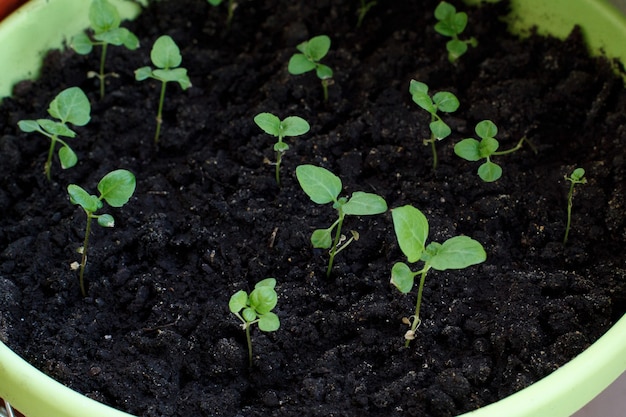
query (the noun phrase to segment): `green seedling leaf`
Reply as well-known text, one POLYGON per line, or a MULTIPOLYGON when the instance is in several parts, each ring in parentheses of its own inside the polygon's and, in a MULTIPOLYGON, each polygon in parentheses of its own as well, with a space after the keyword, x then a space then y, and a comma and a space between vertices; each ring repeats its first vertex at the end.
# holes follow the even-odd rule
POLYGON ((24 132, 28 133, 38 131, 40 130, 40 126, 38 122, 34 120, 22 120, 18 121, 18 127, 24 132))
POLYGON ((399 262, 394 264, 392 268, 391 277, 391 282, 398 290, 404 294, 406 294, 410 292, 414 285, 414 281, 415 273, 412 272, 409 266, 401 262, 399 262))
POLYGON ((380 214, 386 212, 388 208, 384 199, 378 195, 371 193, 356 191, 351 197, 343 206, 343 210, 346 215, 371 215, 380 214))
POLYGON ((438 92, 433 95, 432 101, 435 105, 438 110, 449 113, 455 111, 459 108, 460 104, 458 99, 453 93, 442 91, 443 92, 438 92))
POLYGON ((293 55, 289 60, 288 69, 289 73, 295 75, 299 75, 310 71, 315 70, 317 77, 321 80, 324 94, 324 100, 328 101, 328 87, 331 83, 333 72, 331 68, 318 61, 324 58, 330 49, 331 41, 329 37, 325 35, 319 35, 299 44, 296 48, 299 52, 293 55))
POLYGON ((248 295, 245 291, 241 290, 231 296, 229 303, 229 310, 233 313, 237 313, 247 306, 248 295))
POLYGON ((466 236, 456 236, 447 240, 442 244, 438 246, 435 253, 431 253, 429 262, 431 267, 436 270, 443 271, 449 269, 463 269, 469 266, 481 263, 486 260, 486 254, 482 245, 478 242, 466 236))
POLYGON ((76 133, 64 124, 60 122, 53 121, 48 119, 38 119, 37 122, 42 129, 49 134, 55 136, 61 136, 73 138, 76 136, 76 133))
POLYGON ((93 49, 93 44, 88 35, 84 33, 80 33, 73 38, 71 46, 78 53, 82 55, 89 54, 93 49))
POLYGON ((288 72, 293 75, 299 75, 313 70, 316 68, 316 64, 310 60, 305 55, 301 53, 297 53, 292 56, 289 61, 288 66, 288 72))
POLYGON ((62 123, 70 123, 77 126, 85 126, 90 120, 90 112, 91 108, 89 100, 83 91, 77 87, 71 87, 58 94, 54 100, 50 104, 48 112, 54 118, 60 119, 62 123))
POLYGON ((138 81, 142 81, 152 77, 152 68, 148 66, 145 66, 135 70, 135 79, 138 81))
POLYGON ((258 325, 260 330, 266 332, 270 332, 278 330, 280 326, 280 322, 279 318, 274 312, 268 312, 264 314, 259 318, 258 325))
POLYGON ((258 113, 254 118, 254 122, 266 133, 273 136, 279 136, 281 129, 281 120, 276 116, 270 113, 258 113))
POLYGON ((280 125, 282 133, 283 137, 287 136, 291 137, 295 136, 299 136, 306 133, 310 131, 310 126, 308 122, 300 117, 296 116, 289 116, 283 120, 280 125))
POLYGON ((105 32, 120 27, 121 19, 117 9, 106 0, 92 0, 89 12, 89 19, 93 30, 97 33, 105 32))
POLYGON ((71 203, 81 206, 85 211, 93 213, 100 209, 103 205, 100 199, 96 196, 91 195, 81 187, 74 184, 70 184, 67 188, 71 203))
POLYGON ((317 229, 312 233, 311 238, 311 242, 314 248, 323 249, 327 249, 331 247, 332 243, 332 238, 331 231, 327 229, 317 229))
POLYGON ((187 70, 183 68, 176 68, 167 70, 163 69, 155 69, 152 73, 153 77, 163 82, 178 82, 181 88, 185 90, 192 86, 189 78, 187 74, 187 70))
POLYGON ((303 42, 296 47, 305 55, 315 62, 319 61, 324 58, 330 49, 331 41, 329 37, 325 35, 320 35, 312 38, 308 41, 303 42))
POLYGON ((255 288, 251 293, 249 297, 249 302, 251 307, 260 315, 267 313, 275 307, 277 303, 277 296, 275 291, 273 287, 269 286, 260 286, 255 288))
POLYGON ((316 68, 316 73, 317 77, 321 80, 327 80, 332 78, 333 76, 333 70, 329 67, 325 65, 321 64, 318 64, 316 68))
POLYGON ((112 216, 108 214, 101 214, 97 219, 98 224, 102 227, 104 227, 111 228, 115 226, 115 222, 113 216, 112 216))
POLYGON ((178 47, 171 37, 167 35, 163 35, 156 40, 151 51, 151 60, 155 66, 165 69, 178 67, 182 62, 182 57, 178 47))
POLYGON ((134 192, 136 185, 136 180, 134 174, 127 170, 119 169, 106 174, 101 180, 98 185, 98 189, 101 193, 101 197, 112 207, 121 207, 126 204, 134 192))
POLYGON ((478 174, 481 179, 486 182, 493 182, 501 178, 502 174, 502 168, 498 165, 490 161, 487 161, 480 166, 478 170, 478 174))
POLYGON ((76 153, 68 146, 62 146, 59 150, 58 154, 62 168, 63 169, 67 169, 75 166, 78 160, 76 153))
POLYGON ((447 137, 451 134, 451 130, 449 126, 444 122, 440 118, 428 124, 430 129, 433 137, 437 140, 441 140, 447 137))
POLYGON ((429 232, 429 227, 427 219, 420 210, 410 205, 407 205, 392 209, 392 218, 397 239, 400 249, 407 258, 410 263, 416 262, 420 259, 425 247, 429 232))
POLYGON ((477 41, 473 38, 463 40, 459 39, 459 35, 461 35, 467 26, 468 20, 467 14, 463 12, 457 12, 454 6, 442 0, 436 8, 434 13, 435 17, 438 21, 434 27, 436 32, 444 36, 453 38, 445 44, 448 52, 448 57, 451 62, 455 61, 467 51, 468 45, 477 46, 477 41))
POLYGON ((572 213, 573 201, 574 189, 575 185, 580 184, 586 184, 588 180, 584 177, 585 175, 585 169, 578 167, 572 173, 569 177, 565 175, 565 179, 570 182, 570 186, 568 194, 567 215, 567 220, 565 233, 563 241, 563 244, 566 245, 568 240, 571 225, 572 213))
POLYGON ((304 192, 310 197, 312 201, 318 204, 324 204, 336 201, 342 189, 342 183, 340 179, 332 173, 324 168, 319 167, 312 165, 301 165, 296 168, 296 176, 304 192))

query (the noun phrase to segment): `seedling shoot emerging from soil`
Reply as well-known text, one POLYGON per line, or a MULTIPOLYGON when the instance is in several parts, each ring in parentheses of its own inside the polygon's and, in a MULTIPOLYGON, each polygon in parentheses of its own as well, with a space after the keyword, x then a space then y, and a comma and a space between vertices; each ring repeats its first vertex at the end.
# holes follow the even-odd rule
POLYGON ((466 138, 456 144, 453 151, 460 157, 469 161, 477 161, 483 159, 487 160, 478 168, 478 174, 481 179, 486 182, 493 182, 499 179, 502 174, 502 168, 497 164, 491 161, 491 156, 503 155, 511 153, 520 149, 525 141, 531 144, 524 136, 513 148, 503 151, 496 151, 499 147, 499 142, 495 138, 498 132, 497 126, 491 120, 483 120, 476 125, 475 132, 482 139, 479 141, 473 138, 466 138))
POLYGON ((310 71, 315 70, 317 76, 322 82, 324 101, 328 101, 328 86, 332 83, 333 71, 330 67, 320 63, 319 61, 326 56, 330 48, 331 42, 330 38, 325 35, 320 35, 303 42, 296 47, 299 52, 292 56, 288 64, 288 73, 295 75, 299 75, 310 71))
POLYGON ((92 0, 89 12, 89 19, 93 33, 93 40, 85 33, 81 33, 74 38, 71 46, 77 53, 85 55, 90 53, 94 46, 102 46, 101 53, 99 73, 90 72, 89 77, 98 77, 100 84, 100 97, 103 98, 105 93, 105 78, 110 75, 116 77, 116 73, 105 74, 105 64, 108 44, 118 46, 123 45, 130 50, 136 50, 139 46, 139 41, 137 37, 127 29, 120 27, 121 19, 117 9, 106 0, 92 0))
POLYGON ((315 248, 330 249, 330 258, 325 276, 330 276, 335 256, 354 240, 358 240, 359 234, 351 230, 352 237, 346 241, 341 231, 345 215, 372 215, 384 213, 387 209, 387 205, 384 199, 376 194, 357 191, 350 198, 338 197, 342 190, 342 183, 340 178, 324 168, 311 165, 301 165, 296 168, 296 176, 302 188, 312 201, 318 204, 332 203, 338 214, 338 219, 328 228, 315 230, 311 237, 311 242, 315 248), (335 229, 334 240, 332 234, 335 229))
POLYGON ((87 253, 92 219, 96 219, 98 224, 103 227, 115 227, 114 217, 109 214, 96 214, 96 212, 103 207, 103 200, 107 202, 111 207, 121 207, 126 204, 134 192, 136 184, 135 176, 129 171, 120 169, 110 172, 103 177, 98 184, 99 196, 92 195, 79 186, 71 183, 67 188, 71 203, 78 205, 83 209, 87 217, 83 246, 79 250, 82 256, 80 265, 79 280, 82 295, 86 297, 86 291, 84 283, 84 272, 87 260, 87 253))
POLYGON ((443 91, 435 93, 432 97, 428 94, 429 87, 425 84, 415 80, 411 80, 409 90, 413 100, 417 105, 428 112, 431 116, 431 121, 428 126, 431 133, 430 138, 424 140, 425 145, 430 144, 433 156, 433 169, 436 169, 438 165, 438 157, 435 142, 443 139, 447 137, 451 134, 451 129, 441 118, 438 114, 438 111, 449 113, 456 111, 460 104, 457 98, 453 93, 443 91))
POLYGON ((68 144, 59 137, 65 137, 74 138, 77 134, 66 125, 69 123, 78 126, 85 126, 90 120, 90 114, 91 108, 90 103, 87 97, 81 89, 77 87, 71 87, 59 93, 51 103, 48 109, 49 115, 58 120, 43 119, 31 120, 20 120, 18 123, 19 128, 25 132, 38 132, 50 138, 51 141, 46 161, 44 165, 44 172, 49 181, 51 178, 51 166, 53 154, 57 143, 61 144, 58 154, 62 169, 66 169, 72 167, 77 163, 77 158, 76 154, 68 144))
POLYGON ((465 12, 457 12, 454 6, 442 0, 436 8, 434 12, 435 17, 438 21, 434 27, 436 32, 444 36, 453 38, 446 43, 446 48, 448 52, 448 57, 450 62, 454 62, 467 51, 469 45, 476 47, 478 43, 474 37, 464 40, 459 39, 459 37, 465 29, 469 18, 465 12))
POLYGON ((413 272, 407 264, 399 262, 392 267, 391 276, 391 283, 400 291, 405 294, 409 293, 414 285, 414 279, 416 275, 420 275, 416 306, 414 315, 405 321, 411 326, 405 335, 405 346, 409 346, 411 340, 415 338, 416 329, 421 324, 420 311, 423 291, 426 275, 431 268, 440 271, 451 269, 463 269, 469 266, 481 263, 486 260, 486 253, 480 243, 466 236, 458 236, 450 238, 441 244, 433 241, 426 246, 429 230, 428 221, 421 211, 410 205, 392 209, 392 215, 395 232, 400 249, 407 258, 408 262, 413 263, 421 260, 425 263, 421 270, 413 272))
POLYGON ((282 141, 284 137, 290 137, 302 135, 306 133, 310 130, 310 126, 307 121, 297 116, 290 116, 281 121, 278 117, 270 113, 261 113, 254 116, 254 121, 262 130, 268 134, 276 137, 277 141, 274 145, 274 151, 276 152, 275 175, 277 184, 281 186, 280 177, 280 167, 282 156, 290 147, 282 141))
POLYGON ((371 8, 377 4, 377 1, 373 0, 367 1, 369 0, 360 0, 360 6, 358 9, 357 13, 358 17, 357 22, 357 28, 360 28, 364 19, 365 16, 371 8))
POLYGON ((155 144, 159 144, 160 131, 162 123, 162 113, 166 87, 167 83, 172 81, 177 82, 184 91, 192 85, 185 68, 179 67, 182 62, 182 58, 179 48, 170 36, 164 35, 156 40, 150 54, 152 63, 158 68, 154 69, 148 66, 139 68, 135 72, 135 76, 136 80, 140 81, 151 78, 161 81, 162 84, 156 120, 157 124, 154 140, 155 144))
POLYGON ((585 175, 585 170, 582 168, 576 168, 570 176, 565 176, 565 179, 570 182, 570 186, 568 194, 567 216, 567 220, 566 229, 563 241, 563 245, 567 244, 571 223, 571 216, 573 201, 574 188, 576 184, 586 184, 588 180, 584 177, 585 175))
MULTIPOLYGON (((237 3, 233 0, 228 0, 228 9, 226 23, 227 27, 230 28, 230 27, 234 13, 235 8, 237 7, 237 3)), ((223 4, 223 0, 208 0, 209 3, 213 6, 219 6, 222 2, 223 4)))
POLYGON ((248 295, 246 291, 241 290, 232 295, 229 301, 229 309, 242 323, 242 328, 245 330, 248 348, 249 365, 252 366, 252 361, 253 357, 250 330, 252 325, 256 323, 261 331, 268 332, 276 331, 280 326, 280 321, 278 316, 271 311, 277 304, 277 294, 275 290, 276 280, 273 278, 267 278, 257 283, 253 291, 248 295))

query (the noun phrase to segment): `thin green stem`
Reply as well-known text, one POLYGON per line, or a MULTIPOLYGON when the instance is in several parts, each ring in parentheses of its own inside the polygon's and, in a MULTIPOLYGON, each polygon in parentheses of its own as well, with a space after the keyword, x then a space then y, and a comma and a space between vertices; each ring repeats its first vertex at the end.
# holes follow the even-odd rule
POLYGON ((105 41, 102 45, 102 49, 100 63, 100 70, 99 74, 100 84, 100 98, 103 99, 105 94, 105 72, 104 74, 107 49, 108 44, 105 41))
POLYGON ((328 277, 330 277, 335 255, 338 253, 337 248, 339 241, 341 237, 341 230, 344 217, 343 213, 340 213, 340 216, 337 222, 337 227, 333 244, 329 253, 330 253, 329 263, 327 268, 326 275, 328 277))
POLYGON ((156 131, 154 139, 155 144, 159 145, 159 139, 162 121, 162 113, 163 109, 166 86, 167 83, 163 81, 161 90, 157 115, 156 121, 157 121, 156 131))
POLYGON ((52 159, 55 147, 56 147, 57 137, 53 135, 49 136, 51 140, 51 143, 48 152, 46 161, 44 165, 44 170, 46 177, 48 181, 51 181, 51 169, 52 159))
POLYGON ((234 1, 235 0, 229 0, 228 3, 228 8, 226 24, 227 22, 227 28, 230 29, 234 13, 235 6, 234 1))
POLYGON ((251 333, 250 329, 252 323, 250 323, 246 322, 245 325, 246 335, 248 348, 249 366, 252 367, 253 363, 253 354, 252 350, 251 333))
POLYGON ((497 151, 492 154, 493 155, 503 155, 512 153, 520 149, 523 145, 524 141, 526 141, 532 149, 536 152, 535 148, 532 145, 527 139, 526 137, 522 137, 518 143, 513 148, 503 151, 497 151))
POLYGON ((81 256, 81 260, 79 276, 79 282, 82 295, 84 298, 87 295, 84 283, 84 273, 86 265, 87 259, 87 251, 89 242, 89 238, 91 230, 91 222, 94 216, 89 212, 86 211, 87 217, 85 233, 81 256))
MULTIPOLYGON (((415 313, 412 321, 410 330, 412 335, 414 335, 417 328, 421 322, 420 315, 422 296, 425 282, 425 278, 429 268, 425 267, 421 272, 420 283, 419 285, 417 299, 415 313)), ((405 347, 408 347, 412 339, 407 338, 405 342, 405 347)))
POLYGON ((571 224, 571 215, 573 203, 573 197, 574 185, 575 185, 572 181, 569 191, 568 195, 567 216, 567 220, 566 229, 563 241, 563 244, 566 245, 568 240, 569 233, 571 224))
POLYGON ((327 102, 328 100, 328 86, 330 82, 326 79, 323 79, 321 82, 323 88, 323 92, 324 102, 327 102))
POLYGON ((282 157, 282 153, 284 152, 278 151, 276 153, 276 158, 275 173, 276 181, 278 186, 281 187, 280 176, 280 168, 282 157))

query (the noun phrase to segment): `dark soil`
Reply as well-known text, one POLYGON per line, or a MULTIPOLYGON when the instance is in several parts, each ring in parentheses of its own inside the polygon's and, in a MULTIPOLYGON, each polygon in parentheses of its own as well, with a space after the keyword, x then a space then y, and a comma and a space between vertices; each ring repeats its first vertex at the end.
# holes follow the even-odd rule
POLYGON ((453 66, 446 60, 445 39, 433 32, 435 0, 378 2, 359 29, 355 28, 356 1, 241 1, 229 32, 225 27, 225 7, 211 8, 205 0, 159 1, 127 26, 141 38, 142 48, 135 53, 112 47, 106 66, 121 74, 108 80, 106 99, 98 100, 98 83, 85 75, 98 67, 99 50, 86 57, 67 51, 49 54, 41 81, 21 83, 0 108, 0 162, 3 173, 0 182, 0 336, 10 347, 46 373, 82 393, 130 413, 147 416, 449 416, 482 407, 531 384, 570 360, 603 334, 626 311, 625 192, 626 95, 620 78, 614 76, 609 62, 588 58, 577 30, 565 41, 535 37, 519 42, 497 17, 507 13, 504 4, 469 10, 469 33, 481 42, 453 66), (391 265, 403 258, 395 240, 390 214, 346 219, 345 230, 356 229, 362 237, 338 256, 330 279, 324 276, 328 255, 311 247, 309 233, 334 222, 333 207, 314 205, 299 187, 293 170, 304 162, 324 166, 342 178, 346 196, 357 190, 380 193, 391 207, 412 203, 429 217, 432 242, 465 233, 485 245, 488 261, 463 271, 430 272, 424 289, 423 320, 417 339, 404 349, 402 317, 413 314, 416 293, 404 296, 389 284, 391 265), (79 165, 63 172, 55 162, 50 184, 41 171, 49 141, 17 130, 19 119, 42 118, 52 97, 69 86, 81 86, 93 101, 92 120, 71 143, 79 156, 79 165), (66 186, 74 182, 93 192, 102 175, 120 167, 137 175, 137 192, 126 207, 109 210, 118 220, 115 229, 93 229, 87 274, 88 298, 80 296, 77 272, 70 269, 85 230, 85 213, 68 201, 66 186), (151 44, 161 34, 170 34, 180 46, 194 87, 184 92, 174 83, 168 87, 160 149, 152 144, 159 87, 156 81, 135 82, 132 70, 148 64, 151 44), (280 330, 269 334, 253 330, 254 367, 248 368, 245 335, 227 306, 230 295, 268 276, 278 279, 280 330), (460 160, 451 149, 484 118, 496 122, 502 149, 510 148, 525 134, 535 146, 496 159, 505 175, 496 183, 483 183, 475 173, 479 164, 460 160), (444 117, 453 127, 453 135, 437 144, 441 166, 433 173, 430 149, 421 142, 428 134, 429 116, 413 103, 407 89, 412 78, 458 95, 461 109, 444 117), (336 71, 328 102, 323 102, 320 84, 313 74, 289 76, 286 65, 297 43, 324 32, 333 42, 326 63, 336 71), (273 140, 253 123, 253 115, 264 112, 305 117, 313 127, 307 135, 292 139, 282 167, 283 187, 278 188, 273 177, 273 140), (576 188, 570 244, 563 246, 568 184, 563 178, 577 166, 585 167, 590 183, 576 188))

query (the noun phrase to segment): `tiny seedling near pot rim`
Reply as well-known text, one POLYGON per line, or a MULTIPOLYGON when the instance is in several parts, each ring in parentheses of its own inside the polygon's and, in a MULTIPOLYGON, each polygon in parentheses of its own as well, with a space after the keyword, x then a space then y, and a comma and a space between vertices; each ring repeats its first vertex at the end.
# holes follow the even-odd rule
POLYGON ((18 127, 23 131, 28 133, 36 131, 48 137, 51 141, 46 161, 44 165, 44 172, 49 181, 51 178, 51 167, 53 154, 57 143, 61 144, 58 154, 62 169, 66 169, 72 167, 77 164, 77 155, 67 143, 59 137, 67 137, 72 138, 76 137, 76 133, 66 125, 69 123, 78 126, 85 126, 90 120, 90 116, 91 108, 89 100, 83 91, 78 87, 71 87, 60 92, 50 104, 48 110, 49 115, 58 120, 43 119, 29 120, 22 120, 18 121, 18 127))
POLYGON ((171 37, 167 35, 163 35, 156 40, 150 54, 152 63, 157 67, 156 69, 146 66, 135 70, 135 76, 136 80, 141 81, 151 78, 158 80, 162 83, 156 120, 157 124, 154 140, 155 144, 159 144, 160 131, 162 123, 162 114, 167 82, 178 82, 181 88, 186 91, 191 85, 186 69, 181 67, 182 59, 179 48, 171 37))
POLYGON ((352 237, 346 241, 341 231, 345 215, 374 215, 383 213, 387 211, 387 205, 384 199, 376 194, 357 191, 349 198, 339 196, 342 190, 342 183, 339 177, 324 168, 311 165, 301 165, 296 168, 296 176, 302 188, 312 201, 318 204, 332 203, 338 214, 338 218, 328 229, 316 229, 311 236, 311 242, 315 248, 329 249, 330 256, 326 276, 330 276, 335 256, 349 245, 352 241, 357 240, 359 236, 357 232, 351 231, 352 237), (332 235, 334 229, 335 231, 334 239, 332 235))
POLYGON ((360 28, 364 19, 365 15, 367 14, 369 10, 377 4, 377 1, 373 0, 360 0, 360 6, 357 11, 357 23, 356 28, 360 28))
POLYGON ((229 301, 229 309, 242 323, 242 328, 245 330, 248 348, 249 365, 252 366, 252 344, 250 332, 251 326, 256 323, 261 331, 268 332, 276 331, 280 326, 280 321, 278 316, 272 311, 277 304, 277 294, 275 290, 276 278, 266 278, 256 284, 254 290, 249 294, 243 290, 238 291, 232 295, 229 301))
POLYGON ((315 70, 317 76, 322 82, 324 101, 328 101, 328 86, 332 83, 333 71, 330 67, 320 63, 320 60, 326 56, 330 48, 331 42, 330 38, 325 35, 319 35, 301 43, 296 47, 299 52, 293 55, 290 59, 288 65, 288 72, 293 75, 299 75, 310 71, 315 70))
POLYGON ((93 31, 93 40, 85 33, 81 33, 73 38, 71 45, 76 52, 83 55, 89 54, 92 50, 94 46, 101 46, 101 52, 99 73, 91 71, 87 74, 91 77, 98 77, 100 84, 100 97, 103 98, 105 93, 105 78, 108 76, 118 76, 115 73, 105 74, 105 64, 108 45, 123 46, 130 50, 136 50, 139 46, 139 41, 137 37, 127 29, 120 27, 121 21, 120 15, 115 7, 106 0, 92 0, 89 11, 89 19, 91 27, 93 31))
POLYGON ((120 169, 107 173, 100 181, 97 187, 99 192, 99 196, 91 195, 80 186, 73 184, 68 185, 67 189, 71 203, 78 205, 83 209, 87 217, 83 246, 79 250, 82 256, 80 265, 79 280, 82 295, 86 297, 86 291, 84 283, 84 272, 87 260, 87 252, 91 227, 91 220, 96 219, 98 224, 103 227, 115 227, 114 217, 109 214, 96 214, 96 212, 103 207, 103 200, 107 202, 111 207, 121 207, 125 205, 133 194, 136 186, 136 180, 134 174, 126 170, 120 169))
POLYGON ((486 254, 482 245, 478 242, 466 236, 456 236, 448 239, 441 244, 434 242, 426 244, 429 232, 429 224, 423 213, 418 209, 410 205, 391 209, 394 228, 399 246, 409 263, 414 263, 421 260, 424 264, 421 270, 413 272, 405 262, 394 263, 391 273, 391 283, 401 292, 405 294, 409 293, 413 287, 415 276, 420 275, 416 306, 414 315, 409 319, 404 320, 411 328, 405 333, 405 346, 409 346, 411 340, 415 339, 416 329, 421 324, 420 313, 422 297, 426 275, 431 268, 440 271, 451 269, 463 269, 469 266, 481 263, 486 260, 486 254))
POLYGON ((478 173, 479 177, 486 182, 493 182, 499 179, 502 175, 502 168, 497 164, 491 161, 491 156, 503 155, 511 153, 520 149, 525 141, 533 148, 527 138, 523 137, 513 148, 503 151, 496 151, 499 147, 499 142, 495 137, 498 132, 497 126, 491 120, 483 120, 476 125, 475 132, 482 139, 479 141, 473 138, 466 138, 456 144, 454 148, 455 154, 464 159, 470 161, 478 161, 482 159, 487 159, 484 163, 479 166, 478 173))
POLYGON ((435 93, 432 97, 428 94, 429 88, 426 84, 415 80, 411 80, 409 90, 413 100, 417 105, 428 112, 431 116, 431 121, 429 124, 429 128, 431 135, 429 139, 424 139, 424 145, 430 144, 433 156, 433 169, 436 169, 438 165, 438 158, 435 143, 447 137, 451 134, 451 129, 441 118, 438 114, 438 110, 447 113, 451 113, 457 110, 460 104, 457 98, 453 93, 444 91, 435 93))
POLYGON ((450 62, 455 62, 461 56, 467 52, 468 46, 476 47, 478 43, 474 37, 464 40, 459 39, 459 37, 465 29, 469 18, 465 12, 457 12, 455 7, 449 3, 442 1, 436 8, 434 12, 435 17, 438 21, 434 28, 436 32, 444 36, 453 38, 446 43, 446 48, 448 52, 448 57, 450 62))
MULTIPOLYGON (((237 7, 237 3, 233 0, 228 0, 227 3, 228 3, 227 7, 228 7, 227 17, 226 21, 227 27, 231 28, 230 27, 234 13, 235 8, 237 7)), ((225 0, 207 0, 210 5, 214 6, 219 6, 225 0)))
POLYGON ((277 141, 273 148, 276 153, 275 174, 277 184, 281 186, 280 175, 280 167, 283 154, 290 148, 283 140, 284 137, 290 137, 302 135, 306 133, 310 130, 310 126, 308 122, 302 118, 297 116, 289 116, 282 120, 270 113, 258 113, 254 118, 254 122, 265 132, 270 135, 277 137, 277 141))
POLYGON ((570 186, 568 194, 567 217, 567 221, 563 244, 566 245, 568 240, 571 223, 571 215, 572 211, 573 201, 574 188, 576 184, 586 184, 588 180, 584 177, 585 175, 585 170, 579 167, 574 170, 570 176, 565 176, 565 179, 570 182, 570 186))

